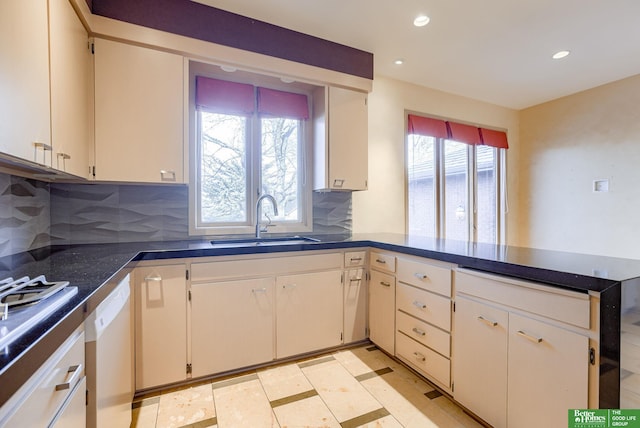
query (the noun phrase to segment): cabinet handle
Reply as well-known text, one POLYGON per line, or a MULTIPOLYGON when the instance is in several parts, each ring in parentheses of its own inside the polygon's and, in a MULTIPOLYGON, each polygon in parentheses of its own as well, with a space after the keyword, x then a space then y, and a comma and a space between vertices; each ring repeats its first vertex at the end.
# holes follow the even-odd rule
POLYGON ((148 276, 144 278, 145 281, 149 281, 160 282, 162 281, 162 277, 157 275, 153 276, 148 276))
POLYGON ((55 391, 60 391, 70 389, 72 385, 76 383, 76 379, 82 371, 82 365, 80 364, 69 367, 67 374, 72 373, 67 382, 62 383, 55 386, 55 391))
POLYGON ((424 280, 428 278, 428 276, 424 273, 414 273, 414 276, 419 279, 422 280, 424 280))
POLYGON ((477 319, 482 322, 491 327, 495 327, 499 324, 497 322, 493 321, 491 321, 481 316, 478 316, 477 319))
POLYGON ((376 262, 382 264, 386 264, 386 260, 380 259, 376 259, 376 262))
POLYGON ((352 278, 349 280, 350 284, 354 282, 359 282, 363 279, 359 278, 352 278))
POLYGON ((383 286, 387 287, 391 287, 391 284, 388 282, 380 281, 380 284, 383 286))
POLYGON ((521 330, 520 330, 516 333, 520 336, 534 343, 541 343, 543 340, 543 338, 535 337, 528 334, 521 330))
POLYGON ((417 328, 418 327, 414 327, 412 330, 412 331, 421 336, 425 336, 426 334, 426 332, 422 330, 417 328))
POLYGON ((161 180, 162 181, 171 181, 175 182, 176 180, 176 175, 175 171, 167 170, 160 170, 161 180))
POLYGON ((66 171, 66 160, 71 159, 71 156, 65 153, 61 152, 57 154, 57 168, 66 171))
POLYGON ((413 304, 415 306, 420 309, 426 309, 427 307, 427 305, 423 303, 418 301, 414 301, 413 304))
POLYGON ((60 153, 57 154, 58 159, 59 158, 63 158, 61 159, 65 160, 71 159, 71 156, 65 153, 60 152, 60 153))
POLYGON ((48 151, 52 151, 52 146, 48 144, 40 142, 33 142, 34 148, 34 157, 33 161, 38 163, 37 157, 38 149, 41 149, 43 152, 42 160, 42 164, 46 164, 46 152, 48 151))
POLYGON ((414 352, 413 354, 416 358, 418 361, 422 361, 422 362, 426 361, 426 357, 422 354, 418 352, 414 352))
POLYGON ((283 289, 290 288, 296 288, 297 286, 297 284, 293 283, 295 284, 289 284, 283 285, 283 289))
POLYGON ((350 258, 350 261, 353 262, 358 262, 362 261, 362 258, 360 257, 356 257, 354 258, 350 258))
POLYGON ((264 288, 252 289, 252 293, 265 293, 267 292, 267 288, 263 287, 264 288))

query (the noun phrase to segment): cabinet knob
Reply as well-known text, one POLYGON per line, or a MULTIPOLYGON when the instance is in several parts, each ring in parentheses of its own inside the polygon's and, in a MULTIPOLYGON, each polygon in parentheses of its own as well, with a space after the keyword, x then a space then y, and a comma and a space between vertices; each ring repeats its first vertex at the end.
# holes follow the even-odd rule
POLYGON ((423 354, 418 352, 414 352, 413 355, 415 356, 416 360, 423 362, 426 361, 426 358, 423 354))
POLYGON ((421 336, 425 336, 426 334, 426 332, 416 327, 415 327, 411 330, 415 333, 421 336))
POLYGON ((415 306, 420 309, 426 309, 427 307, 427 305, 423 303, 418 301, 414 301, 413 304, 415 306))
POLYGON ((424 280, 428 278, 428 276, 424 273, 414 273, 414 276, 419 279, 422 280, 424 280))

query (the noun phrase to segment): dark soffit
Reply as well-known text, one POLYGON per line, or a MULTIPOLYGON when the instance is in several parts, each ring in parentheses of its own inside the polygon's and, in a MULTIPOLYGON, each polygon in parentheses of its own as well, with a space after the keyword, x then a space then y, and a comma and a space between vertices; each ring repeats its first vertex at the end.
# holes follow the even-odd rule
POLYGON ((86 0, 94 14, 142 26, 201 40, 332 70, 368 79, 373 79, 373 54, 357 49, 295 31, 187 0, 86 0))

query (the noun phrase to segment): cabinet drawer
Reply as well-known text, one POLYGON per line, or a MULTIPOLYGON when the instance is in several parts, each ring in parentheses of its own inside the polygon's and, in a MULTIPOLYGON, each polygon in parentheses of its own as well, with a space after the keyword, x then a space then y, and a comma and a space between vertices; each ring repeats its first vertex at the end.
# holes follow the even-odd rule
POLYGON ((398 258, 397 263, 397 280, 444 296, 451 297, 451 270, 447 268, 406 259, 398 258))
POLYGON ((403 334, 398 332, 396 335, 396 350, 397 356, 404 360, 418 371, 434 379, 439 382, 447 388, 450 388, 450 360, 422 345, 403 334))
POLYGON ((344 264, 345 268, 358 266, 363 266, 365 262, 366 252, 364 251, 358 251, 356 252, 346 252, 344 256, 344 264))
POLYGON ((398 283, 396 289, 396 303, 398 309, 445 330, 450 332, 451 322, 451 306, 450 299, 440 296, 406 284, 398 283))
POLYGON ((580 327, 590 329, 590 302, 588 294, 578 293, 536 283, 508 278, 471 271, 457 270, 455 274, 455 281, 456 291, 523 310, 580 327))
POLYGON ((396 315, 396 326, 398 331, 403 333, 417 341, 445 356, 450 358, 450 334, 439 329, 425 322, 412 317, 404 313, 398 311, 396 315))
POLYGON ((75 390, 76 385, 84 380, 84 369, 85 365, 84 352, 84 331, 80 329, 71 335, 20 389, 0 410, 0 426, 22 426, 27 427, 48 426, 65 401, 75 390))
POLYGON ((392 273, 396 271, 396 257, 391 255, 374 252, 370 252, 370 266, 382 271, 392 272, 392 273))

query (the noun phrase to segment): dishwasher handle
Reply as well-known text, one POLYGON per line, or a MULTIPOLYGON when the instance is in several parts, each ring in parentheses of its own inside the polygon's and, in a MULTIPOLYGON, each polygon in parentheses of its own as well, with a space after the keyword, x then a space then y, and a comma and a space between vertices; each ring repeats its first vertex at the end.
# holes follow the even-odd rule
POLYGON ((109 295, 105 299, 85 321, 85 341, 88 342, 96 341, 104 331, 118 315, 123 309, 129 300, 130 290, 129 275, 127 275, 109 295))

